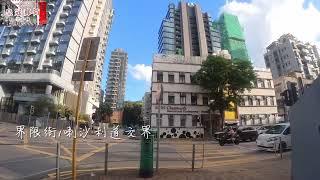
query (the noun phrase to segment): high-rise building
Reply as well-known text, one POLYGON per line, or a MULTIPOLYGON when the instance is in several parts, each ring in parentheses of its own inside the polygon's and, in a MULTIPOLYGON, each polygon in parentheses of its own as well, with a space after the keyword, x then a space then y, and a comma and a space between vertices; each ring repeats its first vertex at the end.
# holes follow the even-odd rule
POLYGON ((209 14, 201 11, 201 7, 197 4, 180 2, 176 8, 175 4, 170 4, 165 18, 162 22, 159 32, 158 53, 163 54, 174 54, 183 55, 187 57, 194 56, 199 56, 203 57, 209 55, 215 54, 223 49, 229 51, 233 59, 250 60, 248 55, 242 28, 238 20, 237 16, 232 15, 224 12, 217 21, 213 21, 209 14))
POLYGON ((228 50, 230 53, 233 59, 249 60, 249 58, 246 46, 245 39, 242 26, 240 24, 237 16, 227 13, 223 13, 217 22, 215 22, 215 26, 216 26, 220 27, 214 29, 219 29, 221 34, 221 39, 222 49, 228 50))
POLYGON ((118 109, 122 109, 124 105, 124 101, 126 84, 127 71, 128 59, 128 54, 122 49, 115 49, 111 54, 111 58, 109 64, 108 77, 107 81, 106 94, 105 102, 110 103, 112 110, 118 109))
POLYGON ((277 78, 281 76, 286 76, 294 72, 302 72, 302 78, 311 79, 316 79, 319 74, 319 68, 318 64, 320 60, 319 57, 319 53, 316 47, 308 43, 304 43, 300 41, 291 34, 286 34, 281 36, 278 40, 273 42, 267 47, 267 51, 264 56, 265 61, 267 68, 270 68, 272 73, 273 78, 277 78))
POLYGON ((79 55, 83 39, 87 37, 100 37, 100 43, 96 60, 96 64, 94 81, 86 83, 81 112, 91 115, 95 108, 99 106, 99 99, 102 68, 108 36, 113 17, 112 0, 85 0, 81 1, 71 0, 50 0, 47 5, 48 9, 48 23, 44 26, 24 26, 20 27, 16 26, 2 26, 3 30, 0 35, 0 86, 0 97, 13 99, 14 105, 23 114, 23 107, 30 102, 44 96, 53 98, 58 103, 70 104, 71 107, 74 103, 66 99, 67 94, 71 94, 76 95, 78 83, 72 81, 72 76, 75 69, 75 64, 79 55), (56 98, 62 96, 62 100, 56 98))
POLYGON ((208 13, 202 12, 200 6, 196 4, 190 3, 180 2, 177 7, 173 4, 169 4, 167 14, 165 18, 162 22, 159 32, 158 52, 161 54, 176 54, 183 55, 187 57, 194 56, 206 56, 215 52, 216 51, 221 50, 220 40, 220 36, 219 31, 217 32, 212 25, 213 22, 211 18, 208 13))

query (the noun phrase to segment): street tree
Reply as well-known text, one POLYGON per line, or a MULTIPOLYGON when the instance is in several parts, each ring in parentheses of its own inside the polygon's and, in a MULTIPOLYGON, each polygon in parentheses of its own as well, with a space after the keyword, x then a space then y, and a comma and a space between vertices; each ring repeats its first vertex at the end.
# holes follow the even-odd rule
POLYGON ((99 122, 104 122, 109 123, 110 121, 110 116, 112 115, 113 111, 109 103, 105 102, 101 103, 99 107, 96 111, 96 115, 99 122))
POLYGON ((136 126, 141 126, 143 121, 142 120, 142 102, 131 102, 127 101, 129 102, 125 102, 123 114, 123 125, 126 126, 131 126, 129 127, 136 126))
MULTIPOLYGON (((224 112, 227 110, 235 110, 237 104, 240 100, 240 95, 246 90, 250 90, 253 86, 252 82, 255 81, 256 77, 251 62, 247 60, 242 60, 236 59, 231 61, 222 57, 216 56, 208 56, 207 60, 203 63, 200 69, 192 79, 204 89, 208 91, 209 100, 209 106, 211 111, 214 112, 218 111, 220 115, 220 119, 217 124, 217 129, 222 129, 224 122, 224 112)), ((212 126, 209 127, 210 135, 212 132, 212 126)), ((211 124, 214 122, 210 122, 211 124)))
MULTIPOLYGON (((33 115, 38 116, 46 116, 49 111, 52 116, 56 110, 56 105, 54 103, 53 99, 52 99, 48 97, 40 97, 40 98, 30 104, 34 107, 34 111, 33 115)), ((30 113, 29 110, 27 112, 28 115, 30 113)), ((31 105, 30 107, 28 109, 30 109, 31 105)))

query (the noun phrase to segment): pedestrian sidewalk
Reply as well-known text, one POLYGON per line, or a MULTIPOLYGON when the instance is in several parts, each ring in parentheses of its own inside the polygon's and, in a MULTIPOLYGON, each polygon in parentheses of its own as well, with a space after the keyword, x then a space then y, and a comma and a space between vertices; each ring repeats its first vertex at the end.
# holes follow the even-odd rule
MULTIPOLYGON (((291 161, 289 155, 283 159, 279 159, 279 158, 255 163, 226 166, 211 168, 197 169, 193 172, 189 169, 160 169, 159 173, 155 173, 154 177, 147 179, 160 180, 271 180, 269 179, 278 180, 291 180, 291 161)), ((83 175, 77 179, 84 180, 100 180, 104 179, 121 180, 135 180, 144 179, 138 177, 138 170, 117 170, 109 172, 107 177, 100 175, 103 172, 95 173, 90 173, 86 175, 83 175)))

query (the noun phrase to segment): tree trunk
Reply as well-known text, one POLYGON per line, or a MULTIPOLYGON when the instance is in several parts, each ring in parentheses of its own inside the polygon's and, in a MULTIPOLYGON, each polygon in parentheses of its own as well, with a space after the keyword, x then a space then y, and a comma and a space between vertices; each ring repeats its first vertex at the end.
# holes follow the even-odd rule
POLYGON ((225 119, 224 121, 225 117, 224 112, 225 110, 224 109, 221 109, 219 110, 220 114, 220 119, 218 127, 219 126, 218 128, 221 130, 223 130, 225 119))

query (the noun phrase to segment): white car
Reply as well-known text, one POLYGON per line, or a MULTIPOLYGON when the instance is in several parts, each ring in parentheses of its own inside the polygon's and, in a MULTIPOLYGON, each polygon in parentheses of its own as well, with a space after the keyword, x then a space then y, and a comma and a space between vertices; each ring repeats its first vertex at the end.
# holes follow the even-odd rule
POLYGON ((281 141, 282 148, 285 149, 291 149, 292 145, 291 140, 291 135, 290 124, 288 123, 280 123, 282 124, 277 124, 273 126, 268 130, 264 133, 259 135, 256 141, 256 143, 259 149, 264 150, 276 151, 280 150, 280 143, 281 141))
POLYGON ((259 134, 263 134, 264 133, 272 127, 273 126, 268 126, 270 125, 266 126, 261 126, 257 128, 256 129, 258 133, 259 134))

